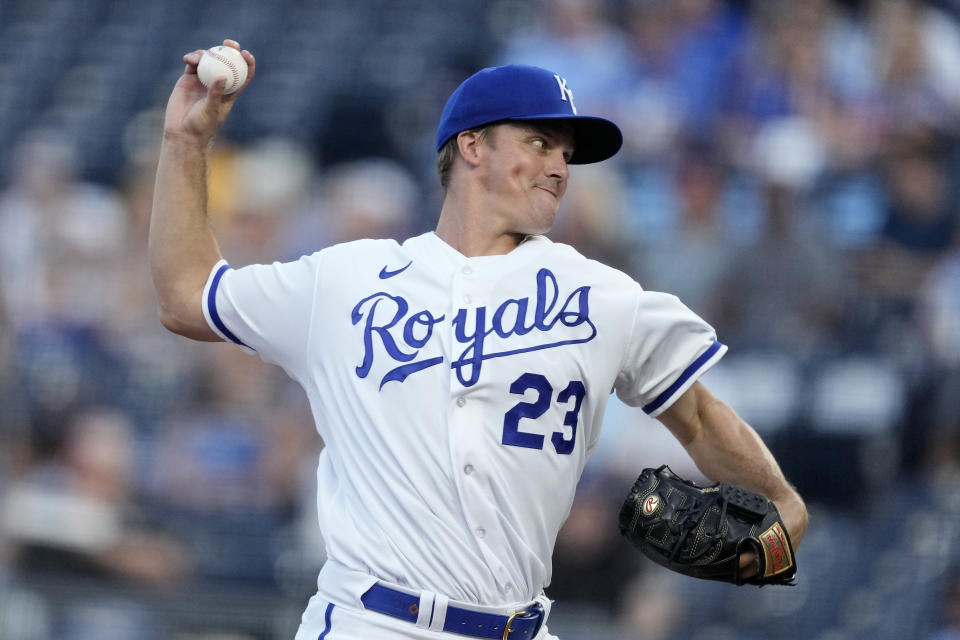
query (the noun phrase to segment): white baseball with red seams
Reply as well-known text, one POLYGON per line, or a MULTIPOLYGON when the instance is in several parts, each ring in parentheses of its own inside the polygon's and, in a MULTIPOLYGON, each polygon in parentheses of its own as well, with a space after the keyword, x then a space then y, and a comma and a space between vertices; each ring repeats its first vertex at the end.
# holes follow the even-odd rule
POLYGON ((231 94, 238 90, 246 81, 248 70, 247 64, 238 50, 227 46, 216 46, 205 51, 197 67, 197 74, 199 79, 204 86, 209 87, 220 77, 226 77, 225 94, 231 94))

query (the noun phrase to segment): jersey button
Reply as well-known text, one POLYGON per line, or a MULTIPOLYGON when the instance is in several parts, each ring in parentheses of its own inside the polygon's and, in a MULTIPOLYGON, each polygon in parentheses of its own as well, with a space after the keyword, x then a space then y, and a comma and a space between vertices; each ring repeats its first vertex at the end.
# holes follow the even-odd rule
POLYGON ((474 472, 474 468, 472 464, 468 464, 463 467, 463 471, 466 475, 470 475, 474 472))
POLYGON ((463 407, 466 403, 466 399, 462 396, 457 398, 456 403, 458 407, 463 407))
POLYGON ((464 268, 463 266, 462 273, 465 275, 470 275, 473 273, 473 269, 469 266, 465 266, 464 268))
POLYGON ((471 298, 469 295, 465 295, 464 294, 463 299, 464 304, 470 304, 471 300, 471 298))
POLYGON ((486 534, 486 532, 484 528, 480 527, 475 530, 476 537, 480 538, 484 538, 486 534))

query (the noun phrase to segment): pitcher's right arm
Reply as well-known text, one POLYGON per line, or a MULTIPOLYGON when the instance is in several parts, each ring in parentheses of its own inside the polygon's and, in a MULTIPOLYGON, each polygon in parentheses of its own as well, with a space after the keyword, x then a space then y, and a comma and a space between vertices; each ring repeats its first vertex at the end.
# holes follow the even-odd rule
MULTIPOLYGON (((208 89, 200 83, 196 70, 204 50, 198 50, 184 55, 186 68, 173 89, 166 108, 163 137, 159 158, 149 230, 148 253, 161 323, 171 331, 196 340, 219 341, 220 337, 209 328, 202 311, 202 293, 212 268, 222 257, 207 215, 207 155, 211 140, 226 118, 234 102, 254 76, 255 58, 247 51, 240 52, 248 65, 247 80, 241 89, 229 95, 223 93, 225 78, 219 79, 208 89)), ((236 41, 224 40, 224 45, 239 49, 236 41)))

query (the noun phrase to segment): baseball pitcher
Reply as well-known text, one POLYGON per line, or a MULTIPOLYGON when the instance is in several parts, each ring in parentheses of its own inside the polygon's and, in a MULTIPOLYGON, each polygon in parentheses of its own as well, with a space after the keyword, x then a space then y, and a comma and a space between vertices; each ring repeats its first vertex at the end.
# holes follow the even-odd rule
MULTIPOLYGON (((295 640, 441 639, 446 638, 546 639, 551 602, 546 595, 555 540, 571 506, 578 479, 596 444, 609 393, 661 420, 680 439, 706 477, 750 492, 703 490, 721 501, 692 520, 693 492, 658 493, 653 475, 633 489, 620 526, 629 537, 644 538, 647 529, 671 534, 670 562, 726 562, 736 583, 782 572, 806 529, 806 507, 756 433, 697 380, 726 352, 711 327, 671 295, 646 291, 630 277, 543 237, 553 223, 573 165, 606 160, 622 146, 621 130, 611 121, 578 113, 573 91, 561 75, 540 68, 515 65, 484 69, 465 80, 450 97, 440 117, 437 135, 438 167, 446 195, 434 231, 403 241, 365 239, 325 248, 292 263, 232 267, 222 258, 206 216, 206 148, 244 88, 226 96, 221 80, 207 88, 196 78, 202 49, 183 56, 187 66, 168 101, 150 230, 149 255, 161 319, 167 329, 196 340, 227 341, 283 369, 305 389, 324 447, 318 467, 319 503, 328 558, 318 578, 318 590, 307 606, 295 640), (771 556, 765 546, 742 543, 771 536, 751 526, 731 545, 728 523, 754 495, 776 506, 782 555, 771 556), (678 515, 657 529, 655 503, 678 515), (713 545, 706 556, 688 552, 693 541, 713 545), (699 534, 688 536, 690 523, 699 518, 699 534)), ((254 77, 255 59, 243 50, 249 71, 244 89, 254 77)))

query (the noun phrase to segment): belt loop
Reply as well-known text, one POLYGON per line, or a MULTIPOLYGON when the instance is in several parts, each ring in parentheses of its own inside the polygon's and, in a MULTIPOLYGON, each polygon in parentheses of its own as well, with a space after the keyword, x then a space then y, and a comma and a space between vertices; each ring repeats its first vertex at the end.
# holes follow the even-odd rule
POLYGON ((543 616, 543 620, 546 621, 550 614, 552 607, 552 600, 547 597, 543 592, 534 599, 538 603, 543 607, 544 612, 543 616))
POLYGON ((543 608, 543 614, 534 632, 534 636, 544 627, 552 609, 552 601, 543 593, 539 594, 534 600, 543 608))
POLYGON ((422 591, 420 595, 419 608, 417 614, 416 627, 425 629, 429 628, 431 618, 433 610, 436 594, 430 591, 422 591))
POLYGON ((430 630, 435 631, 443 631, 444 627, 449 599, 448 597, 442 594, 437 594, 434 601, 433 614, 429 627, 430 630))

